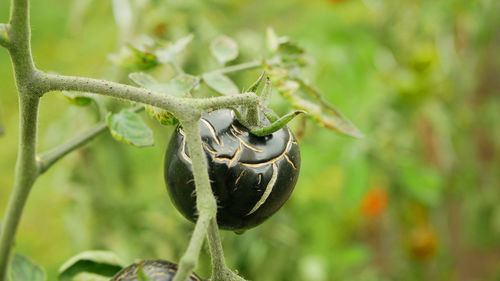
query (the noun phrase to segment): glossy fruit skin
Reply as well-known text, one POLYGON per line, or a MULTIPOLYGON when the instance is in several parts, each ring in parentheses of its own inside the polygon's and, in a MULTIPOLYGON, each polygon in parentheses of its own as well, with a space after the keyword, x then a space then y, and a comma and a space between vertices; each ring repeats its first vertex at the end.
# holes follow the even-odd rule
MULTIPOLYGON (((224 109, 211 112, 202 116, 199 124, 200 132, 207 161, 212 190, 217 200, 218 207, 217 220, 220 228, 228 230, 241 231, 257 226, 280 209, 290 196, 298 179, 300 164, 300 153, 297 141, 289 129, 285 127, 269 135, 261 137, 252 134, 235 119, 233 111, 224 109)), ((178 126, 171 139, 166 153, 164 174, 169 194, 176 208, 188 219, 192 222, 196 221, 196 207, 195 186, 193 178, 191 162, 182 127, 178 126)))
MULTIPOLYGON (((125 268, 116 274, 111 281, 139 281, 138 275, 138 271, 141 266, 144 274, 154 281, 172 281, 178 268, 178 265, 168 261, 160 260, 144 260, 135 263, 125 268)), ((202 279, 195 274, 193 272, 190 276, 189 281, 202 281, 202 279)))

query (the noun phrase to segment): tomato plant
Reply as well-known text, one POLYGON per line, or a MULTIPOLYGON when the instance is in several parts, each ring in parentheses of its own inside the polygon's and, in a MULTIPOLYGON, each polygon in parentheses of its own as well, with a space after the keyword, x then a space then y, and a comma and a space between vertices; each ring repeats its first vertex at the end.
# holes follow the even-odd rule
MULTIPOLYGON (((241 231, 258 225, 277 211, 289 197, 296 183, 300 167, 300 156, 297 141, 286 125, 299 114, 306 113, 311 120, 331 130, 355 137, 361 137, 362 133, 335 107, 327 102, 316 89, 298 74, 298 70, 305 65, 304 49, 285 36, 278 36, 271 27, 267 31, 268 50, 265 57, 237 64, 227 65, 239 57, 238 43, 228 36, 220 35, 211 42, 210 51, 221 67, 199 74, 187 72, 177 58, 195 37, 191 33, 173 42, 147 36, 142 36, 124 44, 121 50, 109 56, 110 60, 122 69, 138 87, 111 81, 45 72, 35 67, 30 45, 29 0, 12 0, 10 23, 0 25, 0 45, 9 51, 15 74, 20 106, 20 139, 15 181, 0 236, 0 281, 5 280, 9 265, 13 281, 43 281, 44 277, 39 266, 23 256, 10 263, 13 242, 24 207, 31 190, 37 179, 63 157, 89 142, 98 135, 107 131, 118 141, 137 147, 154 146, 154 133, 142 119, 140 112, 144 109, 164 126, 179 124, 167 153, 165 171, 170 193, 174 203, 185 216, 196 223, 187 249, 181 258, 173 281, 187 281, 195 267, 204 241, 208 240, 212 263, 212 280, 217 281, 245 281, 226 265, 218 228, 241 231), (61 92, 71 104, 79 106, 96 106, 100 122, 83 134, 45 152, 37 153, 38 111, 41 99, 49 92, 61 92), (263 73, 246 91, 242 91, 226 73, 257 69, 263 73), (280 116, 268 107, 273 92, 281 94, 293 109, 290 113, 280 116), (122 103, 110 111, 97 95, 133 102, 134 108, 122 103), (159 81, 149 73, 166 68, 173 70, 167 81, 159 81), (37 280, 28 280, 35 274, 37 280)), ((70 260, 61 270, 60 279, 66 281, 79 280, 83 278, 105 278, 123 266, 109 253, 86 253, 70 260), (95 270, 88 273, 90 263, 95 270)), ((134 274, 143 270, 144 276, 138 278, 146 279, 149 271, 170 272, 173 268, 169 263, 146 262, 141 265, 129 268, 124 278, 135 278, 134 274)), ((128 1, 113 1, 117 25, 128 31, 133 8, 128 1)))

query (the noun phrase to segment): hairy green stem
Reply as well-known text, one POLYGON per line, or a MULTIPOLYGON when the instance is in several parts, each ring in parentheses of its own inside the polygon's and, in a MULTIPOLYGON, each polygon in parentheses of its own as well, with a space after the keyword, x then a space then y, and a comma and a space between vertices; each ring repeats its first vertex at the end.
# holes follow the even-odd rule
POLYGON ((179 269, 173 281, 186 281, 189 275, 196 266, 198 257, 201 250, 210 220, 216 216, 217 206, 215 198, 212 191, 208 174, 208 168, 205 153, 202 147, 202 142, 199 130, 198 122, 201 114, 197 116, 192 116, 189 121, 180 120, 186 135, 186 141, 190 157, 192 162, 192 166, 196 190, 196 205, 199 216, 187 250, 181 259, 179 265, 179 269))
POLYGON ((259 127, 260 125, 260 119, 259 112, 257 106, 257 105, 249 107, 248 106, 247 112, 245 118, 249 125, 253 127, 259 127))
POLYGON ((148 89, 131 86, 109 81, 89 78, 48 74, 43 73, 37 76, 37 83, 42 87, 41 91, 45 92, 59 90, 89 92, 142 103, 162 108, 172 113, 180 119, 188 118, 200 110, 205 110, 214 109, 238 105, 255 105, 259 102, 256 95, 252 93, 246 93, 238 95, 196 99, 192 98, 180 98, 159 93, 148 89))
POLYGON ((208 243, 210 251, 211 256, 212 268, 212 272, 211 281, 223 281, 227 280, 236 281, 246 281, 228 268, 225 261, 224 254, 218 228, 216 219, 214 217, 210 222, 207 235, 208 243))
POLYGON ((39 99, 40 98, 26 95, 19 95, 20 113, 20 133, 17 159, 15 173, 15 179, 13 191, 8 203, 7 209, 3 223, 2 231, 0 237, 0 281, 4 281, 6 276, 8 262, 12 246, 22 213, 30 191, 39 173, 35 157, 36 153, 37 127, 37 122, 39 99))
MULTIPOLYGON (((177 98, 145 89, 97 79, 47 74, 36 69, 32 58, 29 19, 29 0, 11 0, 10 25, 0 25, 0 45, 9 49, 19 94, 20 116, 20 138, 14 186, 7 208, 0 236, 0 281, 5 281, 9 258, 21 216, 30 191, 37 177, 65 155, 88 142, 105 129, 104 124, 98 124, 85 134, 41 155, 40 162, 45 165, 38 165, 36 158, 37 120, 40 97, 47 92, 57 90, 90 92, 150 105, 166 109, 178 117, 186 133, 186 139, 193 164, 193 172, 196 185, 198 219, 187 250, 180 262, 179 270, 174 281, 185 281, 195 266, 211 221, 215 222, 217 209, 216 201, 211 190, 206 161, 199 132, 198 121, 203 111, 236 106, 256 107, 259 101, 255 93, 247 93, 239 95, 204 99, 177 98)), ((226 268, 215 223, 209 237, 216 243, 213 256, 217 257, 214 263, 224 265, 216 267, 215 276, 221 276, 222 280, 244 280, 226 268)), ((254 68, 262 66, 262 61, 255 61, 220 69, 213 72, 225 73, 254 68)))
MULTIPOLYGON (((59 160, 71 152, 81 147, 103 132, 107 131, 107 124, 104 122, 100 122, 92 127, 84 133, 65 143, 50 150, 39 155, 38 160, 39 164, 39 168, 40 174, 44 173, 54 164, 59 160)), ((144 106, 138 106, 130 110, 134 112, 138 112, 144 109, 144 106)))
POLYGON ((34 63, 32 57, 29 18, 29 0, 11 0, 10 26, 9 30, 10 40, 9 50, 10 52, 17 84, 20 92, 26 92, 25 88, 27 87, 35 69, 34 63))

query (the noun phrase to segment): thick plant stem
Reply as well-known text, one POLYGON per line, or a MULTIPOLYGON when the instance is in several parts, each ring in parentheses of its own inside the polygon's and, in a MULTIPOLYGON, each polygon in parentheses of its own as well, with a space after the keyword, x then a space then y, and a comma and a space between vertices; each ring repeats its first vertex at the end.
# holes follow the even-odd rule
POLYGON ((38 169, 35 157, 36 153, 36 148, 37 122, 39 99, 38 97, 21 94, 19 99, 20 105, 20 137, 16 167, 15 172, 15 181, 13 191, 8 204, 0 239, 0 281, 5 280, 9 258, 11 251, 14 239, 25 204, 30 191, 38 175, 38 169))
POLYGON ((256 105, 258 102, 258 97, 253 93, 244 93, 239 95, 197 99, 193 98, 180 98, 163 94, 150 90, 98 79, 79 77, 58 75, 41 73, 37 73, 36 78, 37 84, 43 85, 40 91, 45 92, 59 90, 89 92, 113 97, 142 103, 162 108, 172 113, 180 119, 186 119, 193 115, 197 109, 204 110, 240 105, 256 105))
POLYGON ((18 90, 22 93, 29 83, 28 83, 35 71, 34 63, 32 57, 29 18, 29 0, 12 0, 11 5, 10 26, 9 30, 10 40, 9 49, 14 69, 18 90))
POLYGON ((179 268, 173 281, 186 281, 193 270, 196 266, 199 254, 200 253, 210 220, 216 216, 217 208, 216 201, 212 193, 211 187, 209 179, 206 158, 202 145, 198 122, 201 114, 197 116, 192 116, 188 122, 180 120, 186 135, 186 140, 190 157, 192 161, 193 172, 196 188, 196 198, 197 210, 199 215, 188 248, 179 263, 179 268))

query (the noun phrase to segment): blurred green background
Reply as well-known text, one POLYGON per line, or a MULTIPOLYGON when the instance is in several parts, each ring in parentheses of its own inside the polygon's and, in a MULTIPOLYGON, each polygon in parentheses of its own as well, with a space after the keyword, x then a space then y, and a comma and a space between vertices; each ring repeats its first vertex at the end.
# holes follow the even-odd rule
MULTIPOLYGON (((335 134, 306 121, 295 120, 291 125, 294 130, 305 130, 300 143, 303 161, 299 181, 292 196, 283 209, 262 225, 241 235, 222 232, 228 264, 248 279, 257 281, 406 280, 500 280, 500 83, 500 0, 426 0, 412 1, 390 0, 318 0, 314 1, 218 0, 135 0, 134 20, 118 29, 113 16, 112 1, 82 0, 34 0, 31 5, 34 58, 39 69, 67 74, 104 78, 130 83, 124 72, 111 64, 107 57, 133 36, 144 33, 171 40, 193 33, 196 38, 183 54, 182 64, 189 73, 197 74, 215 68, 217 64, 208 51, 209 41, 222 33, 232 37, 240 44, 240 63, 263 55, 266 26, 272 26, 280 34, 287 35, 306 49, 309 63, 302 74, 365 133, 366 137, 360 140, 335 134)), ((17 237, 16 250, 29 256, 47 269, 49 280, 55 280, 58 267, 71 256, 88 249, 104 249, 117 252, 128 264, 138 258, 161 258, 177 262, 187 245, 192 226, 173 208, 165 189, 162 170, 165 148, 172 130, 144 117, 155 132, 155 147, 138 149, 116 142, 105 133, 89 145, 64 159, 39 179, 32 192, 17 237)), ((17 98, 8 53, 0 49, 0 126, 5 133, 0 138, 0 213, 2 217, 12 186, 18 134, 17 98)), ((93 109, 69 106, 60 93, 50 93, 43 98, 40 113, 39 151, 44 151, 83 131, 97 121, 93 109)), ((241 89, 258 76, 257 70, 230 75, 241 89)), ((209 258, 205 252, 196 271, 203 276, 209 275, 209 258)), ((0 23, 8 20, 9 1, 0 1, 0 23)), ((287 111, 285 102, 277 98, 273 107, 281 112, 287 111)), ((116 110, 116 103, 107 100, 109 110, 116 110)))

